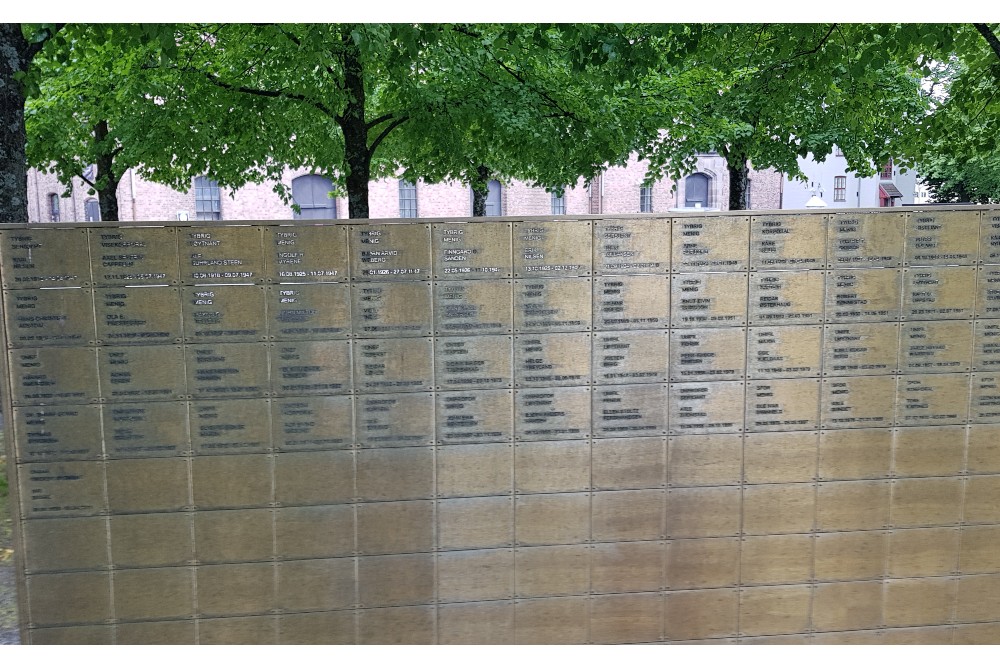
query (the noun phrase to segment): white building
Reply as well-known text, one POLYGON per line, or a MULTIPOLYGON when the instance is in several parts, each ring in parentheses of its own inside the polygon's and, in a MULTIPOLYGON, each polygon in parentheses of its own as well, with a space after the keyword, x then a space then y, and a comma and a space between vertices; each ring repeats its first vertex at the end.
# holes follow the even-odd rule
POLYGON ((842 152, 838 148, 822 162, 816 162, 812 155, 798 159, 798 165, 807 178, 804 182, 785 176, 782 188, 782 209, 805 209, 805 204, 815 192, 826 204, 828 208, 870 208, 896 206, 916 203, 917 173, 911 169, 904 173, 890 161, 877 175, 863 177, 850 170, 842 152))

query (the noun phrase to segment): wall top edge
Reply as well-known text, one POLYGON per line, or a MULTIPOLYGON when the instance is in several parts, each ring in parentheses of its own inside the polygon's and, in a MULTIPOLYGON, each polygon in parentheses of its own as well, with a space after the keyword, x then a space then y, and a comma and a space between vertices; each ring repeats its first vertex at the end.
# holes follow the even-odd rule
POLYGON ((0 223, 0 230, 15 229, 103 228, 156 227, 229 227, 252 226, 293 226, 297 227, 384 224, 474 223, 564 221, 677 219, 715 217, 745 217, 888 213, 966 211, 1000 211, 1000 205, 930 206, 886 207, 819 209, 790 209, 725 211, 650 213, 568 215, 560 216, 505 216, 471 217, 340 219, 319 221, 291 220, 157 221, 127 221, 100 223, 86 222, 0 223))

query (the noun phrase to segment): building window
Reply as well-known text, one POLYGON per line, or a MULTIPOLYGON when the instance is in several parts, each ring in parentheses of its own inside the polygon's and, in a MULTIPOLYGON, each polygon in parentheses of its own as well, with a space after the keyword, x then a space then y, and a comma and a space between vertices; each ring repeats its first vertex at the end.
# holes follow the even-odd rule
POLYGON ((749 210, 752 208, 751 204, 752 180, 747 178, 744 194, 744 198, 743 203, 745 210, 749 210))
POLYGON ((101 220, 100 209, 98 199, 90 198, 85 201, 85 220, 88 222, 97 222, 101 220))
POLYGON ((415 183, 402 180, 399 180, 399 196, 400 218, 414 218, 418 217, 417 208, 417 192, 415 183))
POLYGON ((565 190, 561 196, 558 196, 556 192, 551 192, 551 211, 552 215, 566 215, 566 201, 565 190))
POLYGON ((332 181, 320 175, 303 175, 292 180, 292 187, 293 201, 299 206, 299 211, 294 213, 294 219, 337 219, 336 200, 329 195, 333 189, 332 181))
POLYGON ((640 194, 639 211, 642 213, 650 213, 653 211, 652 202, 652 186, 642 186, 640 189, 640 194))
POLYGON ((838 157, 843 157, 844 153, 840 146, 836 146, 835 149, 835 155, 838 157))
POLYGON ((685 180, 685 207, 692 208, 707 208, 709 203, 709 184, 710 180, 707 175, 698 173, 688 176, 685 180))
POLYGON ((195 178, 194 184, 195 190, 196 216, 196 220, 221 220, 221 202, 219 186, 217 182, 206 177, 201 176, 195 178))
POLYGON ((893 162, 891 158, 883 167, 881 174, 881 180, 892 180, 893 176, 893 162))
POLYGON ((60 222, 60 198, 58 194, 51 193, 48 195, 49 213, 49 218, 51 222, 60 222))
POLYGON ((602 180, 602 174, 597 174, 591 181, 589 187, 589 214, 602 214, 602 193, 603 189, 602 180))
MULTIPOLYGON (((487 198, 485 204, 485 216, 502 216, 502 187, 499 181, 491 179, 488 183, 488 189, 487 198)), ((470 190, 471 200, 474 200, 474 192, 470 190)))
POLYGON ((834 202, 846 202, 846 176, 836 176, 834 182, 834 202))

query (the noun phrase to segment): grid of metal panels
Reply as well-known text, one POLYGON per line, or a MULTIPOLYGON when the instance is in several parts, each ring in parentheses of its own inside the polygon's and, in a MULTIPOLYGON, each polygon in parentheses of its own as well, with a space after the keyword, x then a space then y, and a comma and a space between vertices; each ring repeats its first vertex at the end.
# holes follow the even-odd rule
POLYGON ((24 642, 38 643, 622 643, 645 642, 786 643, 997 643, 1000 625, 1000 220, 997 209, 938 209, 820 213, 307 225, 4 227, 0 229, 10 457, 14 474, 24 642))

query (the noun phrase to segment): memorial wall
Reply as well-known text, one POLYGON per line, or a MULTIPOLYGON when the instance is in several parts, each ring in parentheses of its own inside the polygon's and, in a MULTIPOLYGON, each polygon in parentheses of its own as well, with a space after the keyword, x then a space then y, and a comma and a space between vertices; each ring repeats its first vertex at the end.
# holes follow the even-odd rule
POLYGON ((4 412, 14 497, 23 643, 1000 643, 1000 209, 933 207, 901 210, 436 221, 353 224, 82 225, 0 226, 5 363, 4 412))

